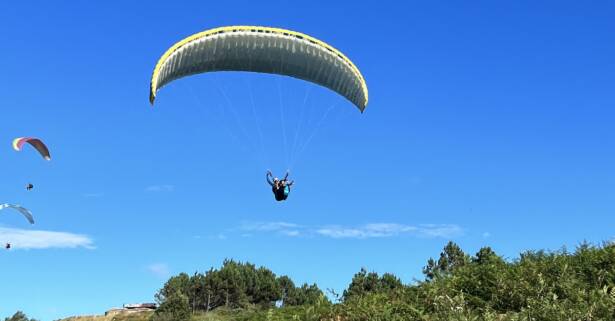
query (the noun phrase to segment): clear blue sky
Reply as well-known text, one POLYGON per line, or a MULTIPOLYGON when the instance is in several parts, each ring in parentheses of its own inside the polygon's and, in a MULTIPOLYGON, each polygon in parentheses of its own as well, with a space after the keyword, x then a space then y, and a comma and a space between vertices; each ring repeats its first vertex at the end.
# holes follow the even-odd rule
POLYGON ((13 1, 0 8, 0 112, 1 202, 19 203, 33 210, 37 223, 31 227, 14 212, 0 212, 0 238, 12 238, 16 248, 0 252, 0 318, 21 310, 44 321, 72 315, 101 313, 122 303, 149 301, 170 275, 218 267, 225 257, 246 260, 289 276, 298 283, 307 282, 342 291, 362 266, 374 271, 396 273, 405 283, 421 277, 420 268, 451 239, 473 254, 485 244, 511 260, 522 250, 572 248, 581 241, 600 242, 615 237, 615 130, 615 42, 615 5, 607 1, 588 4, 570 1, 496 3, 489 1, 468 4, 438 2, 401 4, 384 1, 342 3, 225 1, 141 2, 109 1, 95 5, 90 2, 13 1), (346 54, 362 70, 370 90, 370 101, 365 114, 326 89, 288 78, 240 73, 219 73, 182 79, 162 89, 154 109, 147 100, 151 72, 157 59, 173 42, 198 31, 231 24, 267 25, 300 31, 328 42, 346 54), (263 177, 268 167, 279 175, 291 165, 296 187, 286 203, 276 203, 263 177), (43 138, 51 148, 52 162, 44 162, 30 147, 19 153, 10 148, 12 138, 31 135, 43 138), (256 117, 249 102, 249 90, 254 92, 256 117), (36 185, 31 193, 22 188, 29 181, 36 185), (263 147, 259 144, 257 123, 261 128, 263 147))

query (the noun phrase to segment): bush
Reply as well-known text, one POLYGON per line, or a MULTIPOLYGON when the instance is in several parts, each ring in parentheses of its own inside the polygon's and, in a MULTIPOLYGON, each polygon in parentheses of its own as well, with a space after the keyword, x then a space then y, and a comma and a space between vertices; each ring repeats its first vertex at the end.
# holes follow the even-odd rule
POLYGON ((152 321, 185 321, 190 320, 191 312, 188 299, 189 298, 180 292, 176 292, 169 295, 152 316, 152 321))

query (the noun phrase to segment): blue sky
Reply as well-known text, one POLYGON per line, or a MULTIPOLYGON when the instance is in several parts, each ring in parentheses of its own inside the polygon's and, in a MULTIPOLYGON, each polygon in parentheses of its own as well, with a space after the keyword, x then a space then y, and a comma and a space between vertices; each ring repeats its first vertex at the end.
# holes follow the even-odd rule
POLYGON ((589 5, 570 1, 497 3, 397 2, 214 2, 68 2, 24 1, 3 4, 0 10, 0 107, 3 122, 0 128, 1 202, 19 203, 31 209, 37 221, 33 226, 8 209, 0 214, 0 237, 13 241, 15 248, 0 254, 0 318, 21 310, 44 321, 78 314, 97 314, 124 303, 149 301, 170 275, 218 267, 225 258, 247 260, 294 279, 342 291, 359 268, 397 274, 405 283, 421 277, 420 268, 451 239, 471 254, 486 244, 510 260, 526 249, 573 247, 582 241, 599 242, 615 237, 615 132, 614 4, 604 1, 589 5), (300 31, 326 41, 345 53, 363 72, 371 94, 365 114, 328 90, 290 78, 240 73, 220 73, 181 79, 162 89, 153 109, 146 98, 154 63, 171 44, 198 31, 231 24, 275 26, 300 31), (289 166, 297 183, 287 203, 276 203, 263 177, 267 168, 279 175, 289 166), (9 143, 18 135, 43 137, 51 149, 52 162, 44 162, 31 148, 15 153, 9 143), (23 185, 33 181, 36 190, 26 193, 23 185), (254 97, 256 114, 250 106, 250 90, 254 97))

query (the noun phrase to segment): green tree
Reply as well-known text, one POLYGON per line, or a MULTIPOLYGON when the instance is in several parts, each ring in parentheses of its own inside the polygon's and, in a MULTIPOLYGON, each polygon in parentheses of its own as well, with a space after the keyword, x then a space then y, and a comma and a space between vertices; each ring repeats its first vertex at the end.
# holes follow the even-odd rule
POLYGON ((190 277, 185 273, 181 273, 177 276, 174 276, 170 278, 160 290, 154 295, 159 304, 164 303, 169 296, 178 292, 187 295, 190 291, 190 277))
POLYGON ((377 273, 373 272, 368 273, 366 269, 362 267, 361 270, 354 275, 348 288, 343 292, 342 297, 343 300, 346 300, 352 297, 362 296, 370 292, 375 292, 378 288, 378 283, 379 279, 377 273))
POLYGON ((295 293, 297 293, 297 299, 296 301, 297 305, 313 305, 319 303, 329 303, 329 301, 324 294, 322 290, 318 288, 318 287, 315 283, 311 285, 304 283, 301 287, 296 289, 295 293))
POLYGON ((189 292, 187 293, 189 300, 190 306, 193 313, 198 310, 208 311, 208 298, 210 299, 209 293, 209 289, 205 275, 195 272, 195 274, 190 278, 189 283, 189 292))
POLYGON ((281 291, 281 298, 283 306, 287 306, 298 305, 294 300, 296 296, 295 289, 295 284, 288 276, 284 275, 277 278, 277 284, 281 291))
POLYGON ((404 287, 399 279, 390 273, 386 273, 380 278, 376 272, 369 272, 363 267, 359 272, 355 274, 348 288, 344 291, 342 296, 343 300, 356 296, 362 296, 369 293, 387 292, 404 287))
POLYGON ((21 311, 17 311, 13 316, 4 318, 4 321, 38 321, 35 319, 30 319, 21 311))
POLYGON ((381 290, 388 291, 390 291, 398 289, 403 288, 403 285, 400 279, 394 275, 390 273, 384 273, 381 277, 379 281, 381 290))
POLYGON ((464 265, 468 262, 468 258, 458 245, 451 241, 449 241, 440 254, 440 258, 436 261, 432 258, 429 259, 426 266, 424 267, 423 272, 427 280, 431 280, 439 276, 448 276, 456 269, 464 265))
POLYGON ((190 320, 191 308, 189 304, 189 300, 187 296, 179 291, 173 293, 166 297, 164 301, 155 312, 151 319, 154 321, 185 321, 190 320))
POLYGON ((506 275, 507 267, 505 261, 500 257, 489 247, 482 247, 471 260, 471 264, 467 264, 457 270, 455 274, 455 282, 460 292, 464 293, 464 297, 468 307, 482 311, 493 309, 500 309, 508 305, 500 300, 507 300, 507 294, 501 292, 506 275))
POLYGON ((257 290, 252 299, 252 303, 256 304, 263 307, 272 307, 276 301, 282 299, 282 290, 279 286, 278 282, 276 282, 276 276, 271 270, 261 267, 257 271, 256 285, 257 290))

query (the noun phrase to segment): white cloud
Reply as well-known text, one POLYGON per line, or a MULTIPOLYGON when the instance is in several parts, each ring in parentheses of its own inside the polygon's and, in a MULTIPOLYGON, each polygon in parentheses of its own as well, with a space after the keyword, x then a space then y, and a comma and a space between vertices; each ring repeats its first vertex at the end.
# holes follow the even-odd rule
POLYGON ((147 266, 147 270, 154 275, 161 278, 165 278, 171 275, 171 273, 168 265, 164 263, 154 263, 147 266))
POLYGON ((408 226, 392 223, 373 223, 358 227, 331 226, 318 229, 316 232, 321 235, 336 238, 364 238, 387 237, 393 236, 408 232, 414 231, 417 229, 412 226, 408 226))
POLYGON ((296 230, 283 230, 279 232, 287 236, 298 236, 302 233, 300 231, 296 230))
POLYGON ((449 238, 463 235, 463 229, 456 225, 450 224, 438 225, 431 224, 427 225, 420 225, 417 231, 417 233, 419 236, 431 238, 437 237, 444 238, 449 238))
POLYGON ((76 248, 81 247, 89 249, 94 249, 92 238, 86 235, 63 232, 18 229, 14 228, 6 228, 0 227, 0 241, 10 243, 11 245, 11 249, 37 249, 60 248, 76 248))
POLYGON ((298 225, 293 223, 281 222, 244 222, 241 227, 242 230, 247 231, 277 231, 296 228, 301 227, 298 225))
POLYGON ((146 187, 145 191, 150 192, 170 192, 174 191, 174 185, 152 185, 147 187, 146 187))
POLYGON ((318 229, 316 232, 321 235, 330 237, 335 238, 360 238, 365 236, 362 231, 358 229, 346 228, 338 226, 330 226, 332 227, 318 229))
POLYGON ((488 232, 485 232, 482 234, 483 238, 488 238, 492 235, 488 232))
POLYGON ((462 234, 462 229, 455 225, 424 225, 416 226, 393 223, 372 223, 357 227, 330 226, 317 229, 315 233, 332 238, 357 238, 361 239, 366 238, 392 237, 402 235, 413 235, 421 237, 437 237, 448 238, 462 234))
POLYGON ((326 237, 335 238, 359 238, 357 239, 392 237, 403 235, 412 235, 417 237, 436 238, 448 238, 461 235, 463 234, 463 229, 456 225, 437 225, 431 224, 414 226, 395 223, 371 223, 360 226, 349 226, 333 225, 310 227, 287 222, 258 222, 256 223, 243 223, 240 228, 241 231, 255 233, 259 232, 263 233, 270 232, 286 236, 294 237, 314 234, 326 237))
MULTIPOLYGON (((298 236, 301 234, 300 229, 303 229, 303 227, 297 224, 285 222, 244 222, 239 229, 245 232, 268 232, 280 234, 287 236, 298 236)), ((251 235, 250 233, 243 233, 242 236, 247 234, 251 235)))

